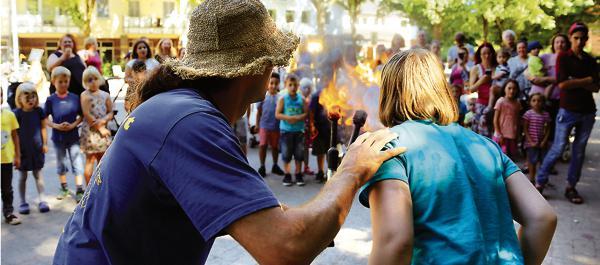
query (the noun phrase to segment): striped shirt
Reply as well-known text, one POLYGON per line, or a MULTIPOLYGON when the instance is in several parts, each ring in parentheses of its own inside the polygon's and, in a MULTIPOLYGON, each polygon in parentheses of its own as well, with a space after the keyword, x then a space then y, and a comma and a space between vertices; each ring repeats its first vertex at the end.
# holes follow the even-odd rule
MULTIPOLYGON (((523 115, 523 120, 528 121, 529 125, 528 131, 531 141, 539 144, 542 140, 544 136, 544 129, 548 124, 551 120, 549 113, 543 110, 542 113, 538 113, 531 109, 523 115)), ((531 146, 530 142, 526 140, 525 146, 526 148, 531 146)))

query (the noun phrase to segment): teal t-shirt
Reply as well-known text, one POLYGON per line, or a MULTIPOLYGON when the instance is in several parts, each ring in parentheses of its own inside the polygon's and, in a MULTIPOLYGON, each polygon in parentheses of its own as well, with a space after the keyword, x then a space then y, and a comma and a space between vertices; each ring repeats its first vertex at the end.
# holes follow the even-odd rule
MULTIPOLYGON (((304 113, 304 100, 301 94, 297 93, 295 97, 290 96, 289 94, 285 94, 282 96, 284 101, 283 108, 283 114, 291 116, 295 115, 299 115, 304 113)), ((304 121, 300 121, 292 124, 284 120, 280 120, 280 131, 287 132, 303 132, 305 125, 304 121)))
POLYGON ((359 200, 364 206, 369 207, 368 199, 370 188, 376 182, 388 179, 397 179, 405 182, 409 185, 413 204, 414 238, 412 264, 523 264, 523 259, 513 222, 508 195, 505 184, 506 178, 520 170, 501 150, 496 143, 456 124, 440 126, 428 121, 407 121, 390 129, 399 135, 398 140, 392 141, 391 146, 404 146, 408 148, 407 152, 385 162, 370 181, 360 190, 359 200))

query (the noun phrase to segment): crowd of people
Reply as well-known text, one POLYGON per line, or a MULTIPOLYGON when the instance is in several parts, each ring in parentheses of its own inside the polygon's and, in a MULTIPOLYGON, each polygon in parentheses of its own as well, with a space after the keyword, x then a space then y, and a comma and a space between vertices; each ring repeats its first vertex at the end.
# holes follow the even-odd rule
MULTIPOLYGON (((324 182, 324 160, 331 138, 326 108, 319 102, 324 84, 315 84, 309 73, 298 71, 283 74, 273 68, 286 66, 298 44, 297 36, 279 30, 260 1, 241 2, 206 0, 193 12, 188 35, 190 51, 178 60, 171 40, 160 40, 152 57, 151 46, 145 38, 134 42, 126 67, 128 122, 115 138, 107 125, 113 118, 113 104, 102 77, 95 40, 87 40, 83 51, 77 52, 74 36, 66 35, 60 40, 60 49, 48 57, 48 66, 54 91, 41 108, 36 90, 30 82, 17 86, 14 109, 2 109, 2 197, 5 222, 16 225, 21 221, 13 212, 12 167, 19 171, 20 214, 30 213, 25 190, 28 172, 32 170, 39 196, 39 212, 49 212, 41 172, 48 147, 47 126, 53 129, 51 138, 57 154, 57 172, 61 186, 59 200, 70 196, 65 176, 70 170, 75 177, 77 206, 61 234, 54 258, 54 264, 103 263, 204 263, 216 236, 230 234, 260 263, 309 263, 332 241, 348 214, 356 192, 362 205, 371 208, 373 231, 372 263, 408 264, 423 262, 541 264, 548 250, 558 218, 541 194, 548 183, 548 175, 575 127, 575 133, 565 195, 571 203, 584 203, 575 187, 580 178, 587 141, 594 123, 596 107, 591 93, 598 92, 598 64, 583 48, 588 38, 588 27, 574 22, 567 35, 557 34, 551 41, 552 53, 540 55, 541 42, 518 39, 510 29, 503 33, 503 46, 498 53, 493 45, 485 42, 475 48, 466 43, 465 35, 458 32, 446 58, 451 78, 444 76, 439 40, 428 44, 425 31, 418 32, 416 44, 407 50, 401 35, 395 36, 390 49, 378 45, 372 71, 381 73, 379 119, 387 129, 363 133, 348 148, 334 176, 327 181, 316 198, 299 207, 281 205, 265 182, 267 150, 270 146, 273 160, 271 173, 283 176, 283 186, 305 185, 304 175, 313 173, 308 164, 308 151, 317 156, 316 181, 324 182), (246 130, 259 135, 260 168, 253 170, 246 157, 246 130), (526 154, 529 180, 513 161, 522 153, 526 154), (256 125, 248 128, 247 122, 251 103, 257 103, 256 125), (518 237, 513 219, 521 224, 518 237), (215 22, 215 15, 228 14, 215 22)), ((351 64, 357 60, 352 48, 339 53, 351 64)))
MULTIPOLYGON (((52 129, 51 139, 56 155, 57 164, 56 172, 61 186, 56 199, 62 200, 73 196, 77 203, 82 199, 86 185, 89 184, 94 169, 110 145, 114 134, 114 128, 109 128, 107 124, 113 120, 113 101, 110 97, 108 84, 102 73, 102 63, 96 39, 92 37, 84 39, 84 49, 78 51, 75 36, 66 34, 59 39, 59 49, 48 56, 46 67, 50 74, 51 83, 50 88, 51 93, 42 107, 36 86, 29 82, 18 83, 12 97, 7 100, 11 109, 2 109, 2 133, 3 137, 2 160, 2 192, 3 212, 6 223, 16 225, 22 221, 14 214, 12 181, 13 167, 19 172, 18 190, 20 199, 18 212, 23 215, 29 214, 31 210, 26 195, 26 181, 30 170, 34 178, 38 193, 38 210, 43 213, 48 212, 50 208, 45 194, 43 177, 41 171, 45 164, 45 153, 49 151, 47 127, 52 129), (75 192, 69 189, 67 183, 68 171, 75 177, 75 192)), ((126 64, 126 82, 130 84, 126 99, 126 110, 135 100, 135 86, 144 79, 146 72, 150 71, 166 60, 176 58, 172 40, 162 38, 156 46, 156 56, 152 57, 150 46, 147 38, 142 38, 134 43, 132 52, 128 56, 132 58, 126 64)))

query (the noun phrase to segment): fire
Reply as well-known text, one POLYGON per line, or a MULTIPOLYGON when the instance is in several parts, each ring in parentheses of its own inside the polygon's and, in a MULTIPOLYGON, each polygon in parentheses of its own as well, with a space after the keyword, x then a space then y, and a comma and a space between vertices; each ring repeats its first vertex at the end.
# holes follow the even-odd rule
POLYGON ((323 90, 320 95, 319 102, 329 113, 338 112, 341 117, 337 123, 348 126, 352 125, 352 119, 355 110, 365 110, 368 114, 368 118, 364 128, 367 131, 375 130, 383 127, 378 120, 378 108, 379 88, 377 84, 377 78, 369 66, 365 64, 359 64, 355 67, 347 64, 343 64, 334 75, 331 81, 323 90))

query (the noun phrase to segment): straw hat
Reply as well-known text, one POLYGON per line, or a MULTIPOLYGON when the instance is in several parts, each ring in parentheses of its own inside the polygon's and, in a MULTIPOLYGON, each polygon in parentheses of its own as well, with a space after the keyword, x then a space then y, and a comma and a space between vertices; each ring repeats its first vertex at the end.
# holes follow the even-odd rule
POLYGON ((257 0, 207 0, 197 7, 193 12, 190 19, 186 55, 180 60, 169 60, 164 63, 169 67, 179 76, 184 79, 197 79, 203 77, 217 77, 232 78, 242 76, 263 74, 267 66, 286 66, 299 41, 298 37, 291 33, 284 33, 278 29, 262 3, 257 0))

